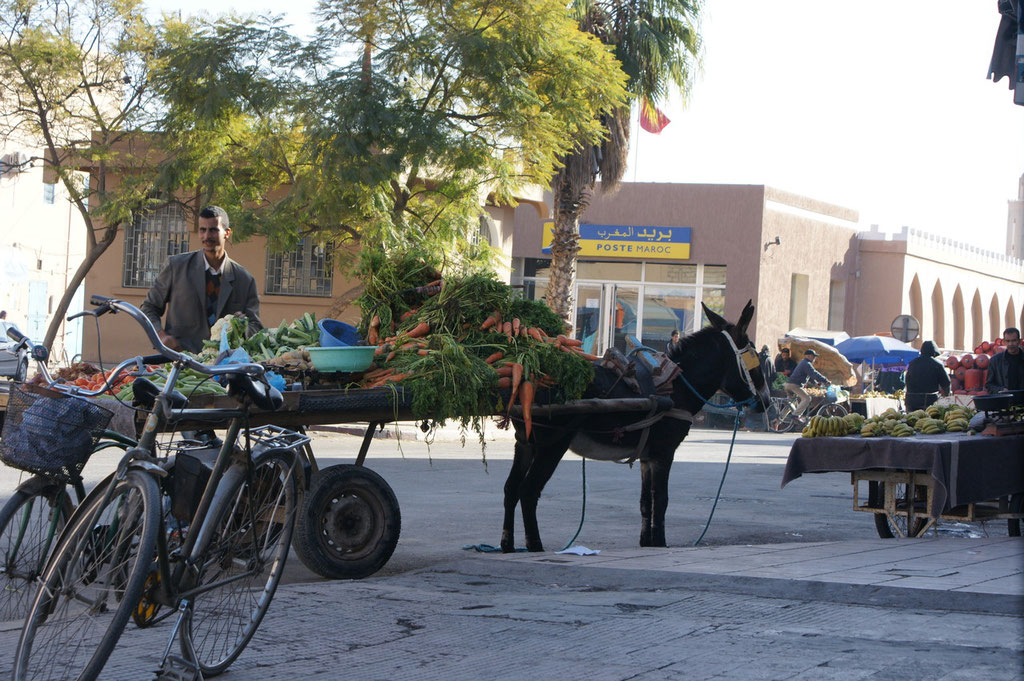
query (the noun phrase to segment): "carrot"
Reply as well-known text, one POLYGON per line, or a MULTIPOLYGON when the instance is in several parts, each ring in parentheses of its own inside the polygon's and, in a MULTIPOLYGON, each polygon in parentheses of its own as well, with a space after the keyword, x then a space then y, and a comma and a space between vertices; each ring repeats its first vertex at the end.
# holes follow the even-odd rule
POLYGON ((383 379, 383 382, 399 382, 409 377, 409 374, 393 374, 388 376, 383 379))
POLYGON ((496 351, 484 360, 486 364, 492 364, 498 360, 502 359, 504 355, 502 351, 496 351))
POLYGON ((512 332, 514 336, 518 336, 521 326, 521 322, 519 318, 514 318, 512 321, 512 332))
POLYGON ((535 389, 534 384, 528 380, 522 383, 520 390, 520 402, 522 406, 526 437, 529 439, 532 429, 532 407, 535 395, 535 389))
POLYGON ((422 349, 417 350, 417 354, 421 356, 426 356, 430 354, 430 351, 426 349, 420 348, 422 349))
POLYGON ((418 309, 414 308, 407 311, 400 316, 400 321, 405 321, 415 315, 418 311, 418 309))
POLYGON ((512 322, 504 322, 502 330, 505 335, 510 342, 512 339, 512 322))
POLYGON ((583 346, 583 341, 578 339, 570 338, 564 335, 559 335, 558 338, 562 345, 566 345, 576 347, 583 346))
POLYGON ((500 367, 496 369, 496 372, 499 377, 511 377, 513 372, 513 368, 509 365, 505 365, 500 367))
POLYGON ((371 319, 369 324, 369 328, 378 329, 380 326, 381 321, 379 315, 375 315, 371 319))
POLYGON ((539 342, 544 342, 545 338, 539 328, 535 327, 528 328, 528 335, 539 342))
POLYGON ((392 350, 385 358, 385 362, 390 362, 396 355, 396 351, 392 350))
POLYGON ((410 338, 419 338, 426 335, 430 332, 430 327, 429 323, 425 322, 421 322, 406 334, 410 338))
POLYGON ((367 333, 367 340, 370 345, 377 345, 379 340, 379 336, 378 331, 376 327, 370 326, 367 333))
POLYGON ((522 364, 516 363, 510 363, 512 370, 512 386, 511 384, 512 392, 510 399, 509 406, 511 407, 517 396, 523 376, 523 368, 522 364))
POLYGON ((505 389, 510 388, 511 384, 511 377, 500 377, 497 382, 497 387, 500 389, 505 389))
POLYGON ((377 349, 374 351, 374 355, 377 356, 384 354, 390 351, 392 347, 390 343, 383 343, 385 344, 378 345, 377 349))
POLYGON ((576 351, 576 354, 590 361, 597 361, 601 359, 599 356, 581 351, 576 351))
POLYGON ((489 329, 497 323, 497 317, 493 314, 486 318, 480 326, 480 330, 484 331, 489 329))

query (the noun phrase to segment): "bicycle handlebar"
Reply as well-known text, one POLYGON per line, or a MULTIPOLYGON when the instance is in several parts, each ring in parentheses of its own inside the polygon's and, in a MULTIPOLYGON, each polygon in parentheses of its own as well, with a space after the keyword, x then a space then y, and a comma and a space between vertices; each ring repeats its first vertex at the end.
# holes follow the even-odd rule
POLYGON ((7 336, 16 343, 13 353, 15 354, 22 348, 27 348, 33 360, 35 360, 41 372, 48 382, 52 381, 45 363, 49 357, 49 351, 45 346, 39 345, 33 342, 17 328, 12 326, 7 329, 7 336))

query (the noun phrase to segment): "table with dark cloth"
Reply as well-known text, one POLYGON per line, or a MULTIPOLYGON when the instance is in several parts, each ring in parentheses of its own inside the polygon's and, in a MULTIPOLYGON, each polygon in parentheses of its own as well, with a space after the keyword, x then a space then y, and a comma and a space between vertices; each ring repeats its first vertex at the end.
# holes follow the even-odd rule
POLYGON ((935 518, 959 505, 989 501, 1000 497, 1024 492, 1024 434, 999 437, 948 433, 943 435, 919 435, 905 438, 885 437, 865 438, 859 437, 797 438, 790 451, 782 482, 782 487, 805 473, 850 472, 872 469, 925 471, 935 480, 929 515, 935 518))

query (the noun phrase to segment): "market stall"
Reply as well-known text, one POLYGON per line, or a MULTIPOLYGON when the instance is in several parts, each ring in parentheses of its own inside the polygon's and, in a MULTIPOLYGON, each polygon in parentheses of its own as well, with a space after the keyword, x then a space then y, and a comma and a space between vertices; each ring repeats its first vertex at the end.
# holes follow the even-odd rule
POLYGON ((1007 519, 1011 534, 1019 535, 1024 495, 1024 435, 997 437, 959 433, 947 433, 942 435, 906 437, 844 437, 798 438, 792 446, 782 480, 783 487, 806 473, 849 472, 854 489, 854 510, 875 513, 880 535, 904 534, 919 537, 939 519, 967 521, 1007 519), (860 483, 867 483, 866 492, 860 483))

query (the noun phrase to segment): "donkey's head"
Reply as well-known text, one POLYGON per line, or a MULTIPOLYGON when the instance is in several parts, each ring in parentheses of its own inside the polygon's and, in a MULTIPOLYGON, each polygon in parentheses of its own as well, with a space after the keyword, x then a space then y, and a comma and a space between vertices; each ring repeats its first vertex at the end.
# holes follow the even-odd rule
POLYGON ((721 334, 720 342, 726 357, 726 368, 719 388, 736 401, 742 401, 754 398, 754 412, 763 412, 770 403, 770 396, 760 358, 747 335, 747 329, 754 313, 754 306, 751 299, 746 305, 738 322, 734 325, 704 305, 703 309, 713 328, 721 334))

